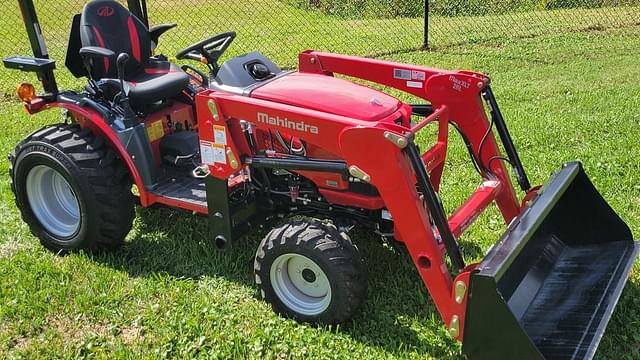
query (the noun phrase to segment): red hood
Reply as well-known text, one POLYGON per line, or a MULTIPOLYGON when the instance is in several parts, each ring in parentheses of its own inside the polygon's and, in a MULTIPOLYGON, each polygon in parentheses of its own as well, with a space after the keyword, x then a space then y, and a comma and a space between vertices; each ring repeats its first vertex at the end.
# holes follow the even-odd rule
POLYGON ((397 99, 376 90, 334 77, 322 75, 301 73, 296 72, 272 81, 258 88, 252 92, 251 97, 329 113, 367 121, 377 121, 391 114, 399 108, 401 104, 397 99))

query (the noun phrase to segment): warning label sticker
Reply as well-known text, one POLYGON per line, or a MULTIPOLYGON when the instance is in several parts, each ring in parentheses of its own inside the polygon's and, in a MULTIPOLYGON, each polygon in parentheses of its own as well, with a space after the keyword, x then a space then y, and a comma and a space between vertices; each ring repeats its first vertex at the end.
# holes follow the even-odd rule
POLYGON ((414 81, 407 81, 406 84, 407 87, 412 88, 421 88, 423 87, 423 83, 422 82, 414 81))
POLYGON ((219 163, 226 164, 225 145, 213 144, 213 159, 215 163, 219 163))
POLYGON ((200 147, 201 161, 205 164, 214 164, 213 143, 206 141, 201 140, 200 143, 200 147))
POLYGON ((392 76, 396 79, 405 80, 411 80, 412 78, 412 73, 410 70, 400 69, 397 68, 392 71, 394 71, 394 75, 392 76))
POLYGON ((217 163, 220 164, 226 164, 225 146, 220 144, 216 144, 209 141, 200 140, 200 147, 201 161, 205 164, 212 165, 217 163))
POLYGON ((227 145, 226 131, 224 126, 215 125, 213 126, 214 134, 214 140, 215 144, 227 145))
POLYGON ((149 138, 150 143, 158 140, 164 136, 164 131, 162 119, 151 123, 146 126, 146 130, 149 138))
POLYGON ((426 75, 425 72, 419 71, 412 71, 411 74, 411 79, 414 80, 418 80, 423 81, 426 79, 426 75))

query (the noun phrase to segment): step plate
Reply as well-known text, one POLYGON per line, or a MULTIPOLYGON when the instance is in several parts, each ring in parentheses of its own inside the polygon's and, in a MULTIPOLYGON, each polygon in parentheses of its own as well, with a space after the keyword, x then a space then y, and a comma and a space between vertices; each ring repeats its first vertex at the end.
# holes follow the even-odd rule
POLYGON ((199 179, 184 175, 182 176, 168 176, 161 179, 152 193, 158 196, 167 198, 195 205, 206 208, 207 206, 206 189, 203 179, 199 179))

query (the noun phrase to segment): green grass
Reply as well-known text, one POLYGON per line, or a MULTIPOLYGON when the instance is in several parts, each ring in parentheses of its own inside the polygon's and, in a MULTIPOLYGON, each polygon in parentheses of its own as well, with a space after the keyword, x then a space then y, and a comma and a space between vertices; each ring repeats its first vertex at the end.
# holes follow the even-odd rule
MULTIPOLYGON (((280 359, 317 358, 359 359, 364 358, 392 359, 459 358, 460 347, 448 337, 435 308, 408 258, 379 245, 377 239, 362 231, 352 234, 365 255, 370 276, 368 300, 350 325, 333 329, 303 325, 277 317, 259 297, 253 285, 252 261, 261 233, 239 241, 231 252, 219 253, 208 240, 206 219, 163 209, 137 209, 137 220, 124 248, 112 254, 91 256, 80 254, 58 257, 44 250, 20 220, 9 186, 7 161, 1 161, 0 172, 0 358, 222 358, 280 359)), ((639 67, 640 26, 601 31, 567 32, 533 38, 498 40, 472 45, 447 47, 435 52, 414 51, 385 57, 392 60, 446 68, 474 69, 490 73, 499 100, 532 182, 541 183, 564 161, 580 159, 599 190, 637 235, 640 231, 640 146, 640 104, 639 67)), ((604 359, 640 359, 640 266, 636 265, 596 357, 604 359)), ((461 142, 454 132, 442 193, 449 212, 479 184, 461 142)), ((19 140, 36 128, 60 120, 56 110, 29 118, 15 102, 4 100, 0 102, 1 129, 0 154, 7 154, 19 140)), ((496 209, 486 212, 460 241, 467 261, 478 260, 505 228, 496 209)), ((13 82, 2 72, 0 78, 2 88, 12 87, 13 82)))

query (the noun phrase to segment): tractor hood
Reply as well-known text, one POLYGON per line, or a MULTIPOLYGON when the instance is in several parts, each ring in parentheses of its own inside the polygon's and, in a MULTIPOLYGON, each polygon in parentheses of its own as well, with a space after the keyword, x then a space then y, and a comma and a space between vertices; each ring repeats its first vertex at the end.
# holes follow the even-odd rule
POLYGON ((341 79, 330 76, 295 72, 272 81, 252 91, 251 97, 329 113, 366 121, 377 121, 391 114, 401 106, 401 102, 395 98, 370 88, 341 79))

